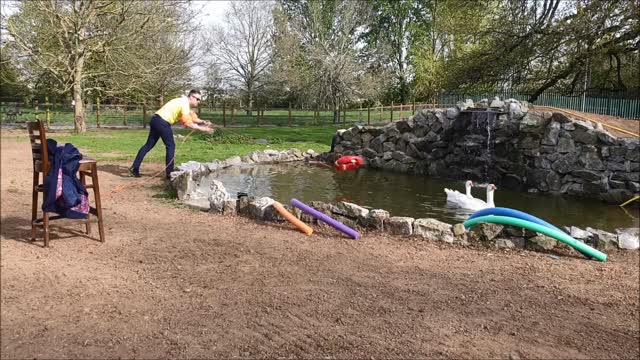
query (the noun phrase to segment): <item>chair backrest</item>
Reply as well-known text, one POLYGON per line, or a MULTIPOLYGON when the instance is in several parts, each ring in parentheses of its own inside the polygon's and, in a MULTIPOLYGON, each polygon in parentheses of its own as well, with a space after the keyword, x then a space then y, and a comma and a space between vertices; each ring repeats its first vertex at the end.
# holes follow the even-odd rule
POLYGON ((29 134, 32 152, 33 162, 33 168, 34 172, 42 172, 47 176, 50 166, 48 156, 48 152, 46 134, 43 122, 39 120, 31 122, 27 122, 27 129, 29 134))

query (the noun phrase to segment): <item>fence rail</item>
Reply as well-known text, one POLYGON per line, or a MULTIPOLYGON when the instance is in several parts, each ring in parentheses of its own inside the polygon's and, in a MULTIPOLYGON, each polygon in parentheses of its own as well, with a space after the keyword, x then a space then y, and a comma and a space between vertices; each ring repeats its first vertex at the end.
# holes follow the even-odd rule
MULTIPOLYGON (((442 94, 430 103, 392 104, 383 106, 342 109, 336 112, 328 110, 285 108, 273 108, 259 107, 249 113, 244 109, 224 104, 217 107, 202 106, 197 109, 200 117, 222 126, 277 126, 347 124, 381 124, 396 120, 408 118, 423 108, 447 107, 469 98, 477 101, 484 98, 491 100, 495 95, 503 99, 513 98, 526 101, 527 95, 507 92, 501 93, 475 95, 455 94, 442 94)), ((632 119, 640 119, 640 99, 580 97, 571 97, 552 94, 542 94, 535 105, 554 107, 622 117, 632 119)), ((54 102, 48 103, 0 102, 0 123, 21 122, 36 119, 44 120, 49 125, 73 125, 74 114, 72 105, 54 102)), ((102 104, 98 102, 85 105, 86 125, 99 127, 108 126, 146 126, 151 116, 157 109, 144 104, 122 105, 102 104)))
MULTIPOLYGON (((619 117, 629 119, 640 119, 640 99, 636 97, 597 96, 581 95, 570 96, 553 93, 542 93, 532 105, 548 106, 604 115, 619 117)), ((476 101, 485 98, 491 101, 496 95, 501 99, 509 99, 511 98, 522 101, 527 101, 530 95, 516 92, 494 92, 496 93, 475 94, 475 95, 451 93, 440 94, 435 101, 439 104, 452 104, 470 98, 476 101)))

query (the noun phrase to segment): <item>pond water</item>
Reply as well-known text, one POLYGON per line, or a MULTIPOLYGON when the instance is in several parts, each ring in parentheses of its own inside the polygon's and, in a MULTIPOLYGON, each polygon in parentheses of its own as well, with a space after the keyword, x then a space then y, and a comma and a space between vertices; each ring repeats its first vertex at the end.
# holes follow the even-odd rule
MULTIPOLYGON (((293 163, 289 164, 267 164, 229 168, 211 175, 223 182, 230 195, 235 198, 238 192, 245 192, 250 196, 261 197, 266 196, 288 204, 291 198, 296 198, 304 202, 319 201, 334 203, 346 201, 370 208, 380 208, 389 211, 392 216, 407 216, 417 218, 433 218, 452 224, 462 222, 473 212, 458 208, 446 202, 445 187, 464 192, 464 181, 451 180, 366 169, 359 169, 355 171, 338 172, 325 164, 314 164, 293 163)), ((496 206, 517 209, 541 218, 559 227, 573 225, 582 228, 590 227, 610 231, 622 227, 638 227, 638 210, 631 208, 626 212, 618 206, 606 204, 601 201, 541 194, 522 193, 499 188, 495 193, 496 206)), ((473 196, 484 200, 486 196, 486 188, 481 185, 472 189, 473 196)))

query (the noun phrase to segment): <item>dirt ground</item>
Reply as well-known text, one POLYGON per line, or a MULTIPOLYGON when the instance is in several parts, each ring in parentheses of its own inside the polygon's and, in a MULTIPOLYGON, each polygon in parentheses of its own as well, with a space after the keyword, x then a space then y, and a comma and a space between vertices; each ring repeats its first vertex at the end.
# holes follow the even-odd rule
MULTIPOLYGON (((320 228, 309 238, 285 224, 264 224, 245 219, 207 214, 180 207, 163 198, 160 179, 110 195, 112 188, 135 180, 125 177, 127 162, 99 163, 107 243, 98 242, 97 225, 89 236, 82 234, 82 226, 54 227, 50 249, 42 248, 42 241, 30 242, 31 165, 28 141, 17 142, 4 131, 1 146, 1 358, 259 358, 263 357, 328 358, 639 358, 639 252, 612 251, 604 264, 568 254, 557 259, 543 253, 461 248, 432 241, 410 240, 366 232, 360 241, 349 240, 330 228, 320 228)), ((163 168, 160 164, 143 164, 143 176, 163 168)))

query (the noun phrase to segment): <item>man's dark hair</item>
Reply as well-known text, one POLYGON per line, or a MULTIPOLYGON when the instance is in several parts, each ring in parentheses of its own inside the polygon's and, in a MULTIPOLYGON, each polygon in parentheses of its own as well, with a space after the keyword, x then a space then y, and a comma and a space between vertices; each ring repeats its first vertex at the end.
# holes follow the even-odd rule
POLYGON ((189 97, 195 94, 201 95, 201 94, 200 90, 196 89, 192 89, 192 91, 191 89, 188 95, 189 97))

